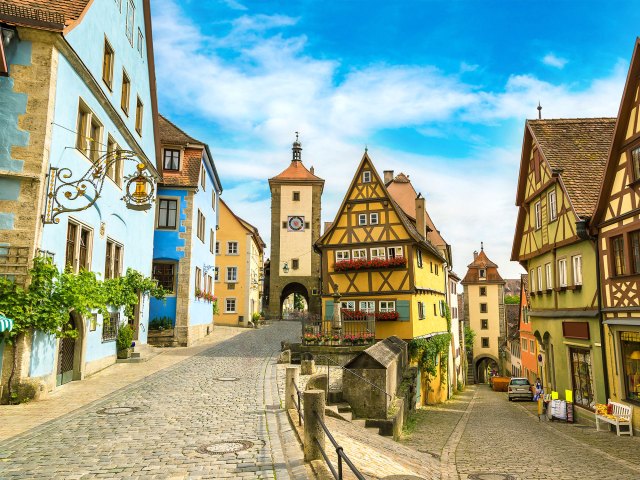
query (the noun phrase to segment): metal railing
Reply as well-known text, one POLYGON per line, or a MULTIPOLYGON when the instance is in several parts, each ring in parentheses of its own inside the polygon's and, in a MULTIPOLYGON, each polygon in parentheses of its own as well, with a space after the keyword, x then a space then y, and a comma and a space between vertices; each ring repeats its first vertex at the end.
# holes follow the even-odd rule
POLYGON ((372 314, 360 318, 342 319, 341 326, 339 330, 334 329, 332 320, 323 319, 317 316, 304 318, 301 320, 302 326, 302 336, 304 344, 320 344, 340 346, 349 345, 367 345, 375 341, 375 318, 372 314))
POLYGON ((302 394, 299 389, 295 382, 292 382, 296 392, 296 395, 297 399, 291 395, 292 398, 296 407, 299 419, 299 426, 302 426, 302 422, 304 418, 304 416, 302 412, 302 394))
POLYGON ((338 460, 337 471, 328 457, 327 454, 321 444, 315 436, 314 440, 324 459, 326 464, 336 480, 343 480, 343 460, 352 472, 359 480, 366 480, 364 476, 359 471, 344 452, 343 448, 338 444, 326 425, 316 411, 313 411, 315 418, 322 428, 326 436, 330 441, 335 449, 338 460))

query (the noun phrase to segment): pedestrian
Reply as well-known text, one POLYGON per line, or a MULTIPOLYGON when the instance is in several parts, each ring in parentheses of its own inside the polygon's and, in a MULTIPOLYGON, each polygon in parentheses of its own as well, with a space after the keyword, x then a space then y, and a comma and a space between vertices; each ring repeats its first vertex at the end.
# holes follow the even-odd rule
POLYGON ((536 380, 535 386, 534 387, 535 391, 533 400, 536 401, 542 396, 543 396, 543 388, 539 376, 536 380))

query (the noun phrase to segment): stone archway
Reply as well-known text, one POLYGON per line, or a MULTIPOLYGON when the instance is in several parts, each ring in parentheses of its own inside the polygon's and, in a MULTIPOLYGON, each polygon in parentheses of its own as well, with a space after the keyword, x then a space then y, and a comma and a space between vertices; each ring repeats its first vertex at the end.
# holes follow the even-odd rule
POLYGON ((285 301, 289 296, 293 294, 297 294, 301 295, 304 299, 306 303, 308 310, 309 304, 309 294, 307 288, 303 284, 296 282, 291 282, 285 286, 282 290, 279 301, 279 307, 280 317, 283 318, 283 305, 285 301))
POLYGON ((489 379, 489 372, 492 370, 499 371, 499 363, 498 358, 490 354, 482 354, 474 359, 474 372, 476 383, 488 383, 489 379))

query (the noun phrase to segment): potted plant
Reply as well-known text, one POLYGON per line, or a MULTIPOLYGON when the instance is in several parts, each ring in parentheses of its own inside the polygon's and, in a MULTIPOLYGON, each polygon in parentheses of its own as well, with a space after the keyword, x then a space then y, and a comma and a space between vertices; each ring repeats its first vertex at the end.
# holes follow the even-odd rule
POLYGON ((252 315, 252 320, 254 327, 254 328, 258 328, 259 322, 260 322, 260 318, 261 316, 259 312, 254 312, 252 315))
POLYGON ((122 359, 130 358, 132 349, 134 331, 128 324, 121 327, 118 331, 116 342, 117 352, 117 358, 122 359))

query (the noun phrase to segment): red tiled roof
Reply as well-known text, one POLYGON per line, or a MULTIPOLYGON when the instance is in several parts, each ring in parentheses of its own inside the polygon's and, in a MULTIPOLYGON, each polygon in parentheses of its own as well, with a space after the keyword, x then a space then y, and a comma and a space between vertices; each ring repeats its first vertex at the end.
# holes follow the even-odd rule
POLYGON ((179 145, 194 144, 203 145, 204 143, 195 139, 186 133, 167 118, 160 114, 158 117, 158 132, 161 144, 170 144, 179 145))
POLYGON ((303 165, 302 161, 294 160, 290 164, 286 169, 279 174, 268 180, 286 180, 324 182, 324 180, 316 176, 312 173, 303 165))
POLYGON ((91 0, 12 0, 8 1, 0 2, 0 19, 21 25, 30 25, 49 30, 62 30, 61 25, 66 27, 72 24, 80 18, 91 0))
POLYGON ((476 255, 473 262, 468 265, 468 270, 461 284, 470 283, 480 283, 479 269, 485 269, 486 280, 482 280, 483 283, 505 283, 504 281, 498 272, 498 266, 487 257, 483 249, 476 255))

